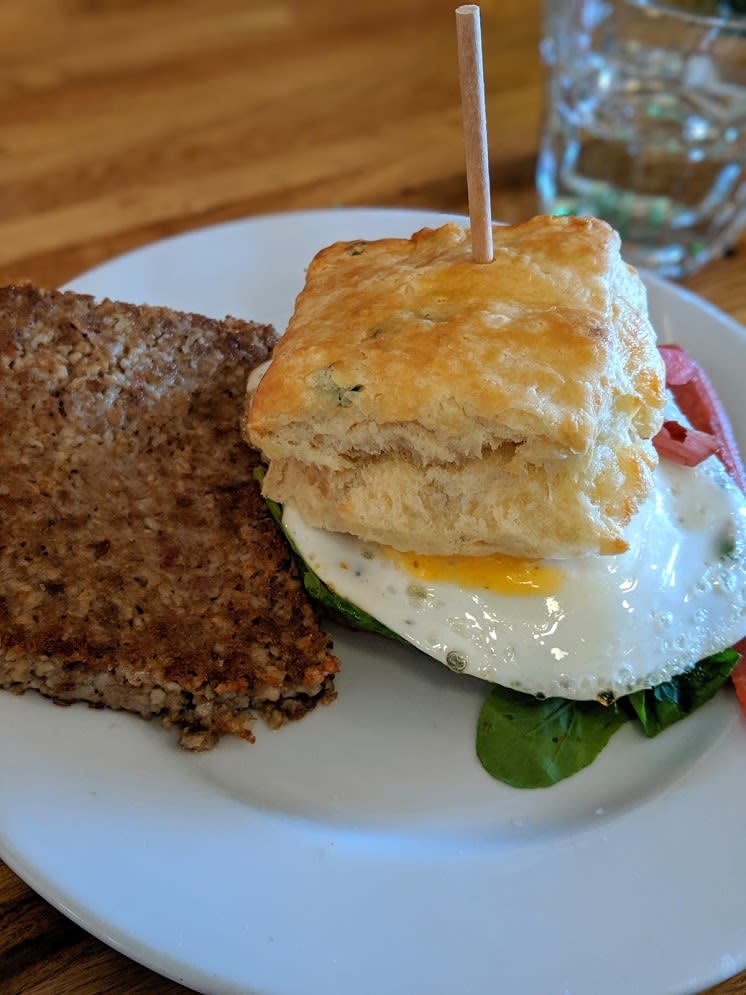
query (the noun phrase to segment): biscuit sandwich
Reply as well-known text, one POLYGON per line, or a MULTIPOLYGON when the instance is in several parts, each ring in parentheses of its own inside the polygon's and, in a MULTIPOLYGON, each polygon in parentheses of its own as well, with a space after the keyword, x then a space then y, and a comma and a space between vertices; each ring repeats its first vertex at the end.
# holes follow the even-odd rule
POLYGON ((538 697, 609 703, 672 679, 742 637, 746 607, 744 498, 710 446, 697 467, 681 459, 660 459, 656 444, 665 423, 688 431, 666 388, 666 370, 647 311, 646 290, 637 272, 622 260, 619 237, 605 222, 591 218, 538 217, 519 225, 494 228, 494 260, 481 265, 471 261, 469 232, 454 223, 418 232, 410 238, 338 243, 321 251, 312 262, 290 323, 248 405, 243 432, 268 463, 263 486, 298 554, 331 594, 454 670, 538 697))

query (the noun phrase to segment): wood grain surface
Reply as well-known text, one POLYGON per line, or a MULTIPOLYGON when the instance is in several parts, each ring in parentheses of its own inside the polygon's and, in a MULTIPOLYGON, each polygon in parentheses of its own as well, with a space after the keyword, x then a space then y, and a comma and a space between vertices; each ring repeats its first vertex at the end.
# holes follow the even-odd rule
MULTIPOLYGON (((24 277, 50 287, 111 256, 169 234, 218 221, 274 211, 337 205, 401 205, 465 212, 466 192, 452 1, 433 0, 359 0, 348 4, 323 0, 2 0, 0 7, 0 282, 24 277)), ((174 995, 187 990, 136 964, 97 941, 53 909, 0 862, 0 995, 135 993, 174 995)), ((533 175, 541 108, 541 70, 538 53, 540 0, 484 0, 482 14, 494 217, 513 222, 534 213, 533 175)), ((691 289, 746 323, 745 244, 742 239, 733 252, 687 281, 691 289)), ((710 989, 712 995, 746 995, 746 973, 710 989)))

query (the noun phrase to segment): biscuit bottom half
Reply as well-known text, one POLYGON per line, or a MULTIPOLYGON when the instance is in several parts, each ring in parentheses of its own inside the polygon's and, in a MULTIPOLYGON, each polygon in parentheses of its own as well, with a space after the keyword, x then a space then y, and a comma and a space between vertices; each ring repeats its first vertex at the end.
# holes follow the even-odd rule
POLYGON ((497 552, 526 557, 563 558, 596 552, 604 554, 623 552, 627 547, 623 531, 650 485, 651 473, 658 460, 652 446, 638 443, 624 451, 599 443, 590 453, 534 464, 517 459, 515 452, 500 449, 454 464, 417 465, 393 456, 360 457, 341 468, 330 468, 292 458, 272 460, 264 482, 264 495, 283 504, 292 504, 309 525, 355 536, 402 550, 438 555, 485 555, 497 552))

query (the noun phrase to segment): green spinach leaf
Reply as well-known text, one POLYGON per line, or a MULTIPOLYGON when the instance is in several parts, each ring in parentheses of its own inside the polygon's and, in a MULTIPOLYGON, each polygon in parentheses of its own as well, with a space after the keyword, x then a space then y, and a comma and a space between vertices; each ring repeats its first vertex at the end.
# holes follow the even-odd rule
POLYGON ((727 649, 701 660, 689 670, 650 689, 639 690, 621 699, 639 720, 646 735, 650 737, 655 736, 676 722, 686 717, 713 697, 726 681, 741 656, 735 649, 727 649))
POLYGON ((598 756, 614 733, 627 721, 628 717, 616 704, 607 706, 595 701, 577 701, 560 698, 537 699, 531 695, 495 686, 481 709, 477 728, 476 747, 479 760, 490 775, 514 787, 523 788, 548 787, 586 767, 598 756))

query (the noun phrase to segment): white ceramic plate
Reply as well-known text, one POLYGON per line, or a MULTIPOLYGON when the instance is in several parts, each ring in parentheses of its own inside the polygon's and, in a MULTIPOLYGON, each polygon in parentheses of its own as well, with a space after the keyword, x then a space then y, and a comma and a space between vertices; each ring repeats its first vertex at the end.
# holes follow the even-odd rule
MULTIPOLYGON (((102 939, 162 973, 208 993, 272 993, 276 995, 461 995, 472 992, 663 995, 698 990, 746 967, 746 873, 740 854, 746 834, 746 795, 742 792, 746 733, 732 693, 725 691, 699 713, 652 742, 625 726, 591 768, 547 791, 517 791, 490 780, 475 759, 472 738, 485 687, 391 643, 365 636, 335 633, 343 663, 338 702, 277 733, 259 727, 256 746, 230 739, 204 755, 189 755, 160 727, 123 714, 54 706, 37 696, 0 695, 0 855, 43 896, 102 939)), ((123 256, 73 281, 75 288, 93 294, 286 323, 311 254, 333 239, 403 234, 443 219, 420 211, 335 210, 251 219, 184 235, 123 256)), ((746 442, 742 379, 746 355, 745 331, 694 297, 652 278, 649 283, 653 317, 663 338, 679 340, 704 362, 729 406, 742 444, 746 442)))

